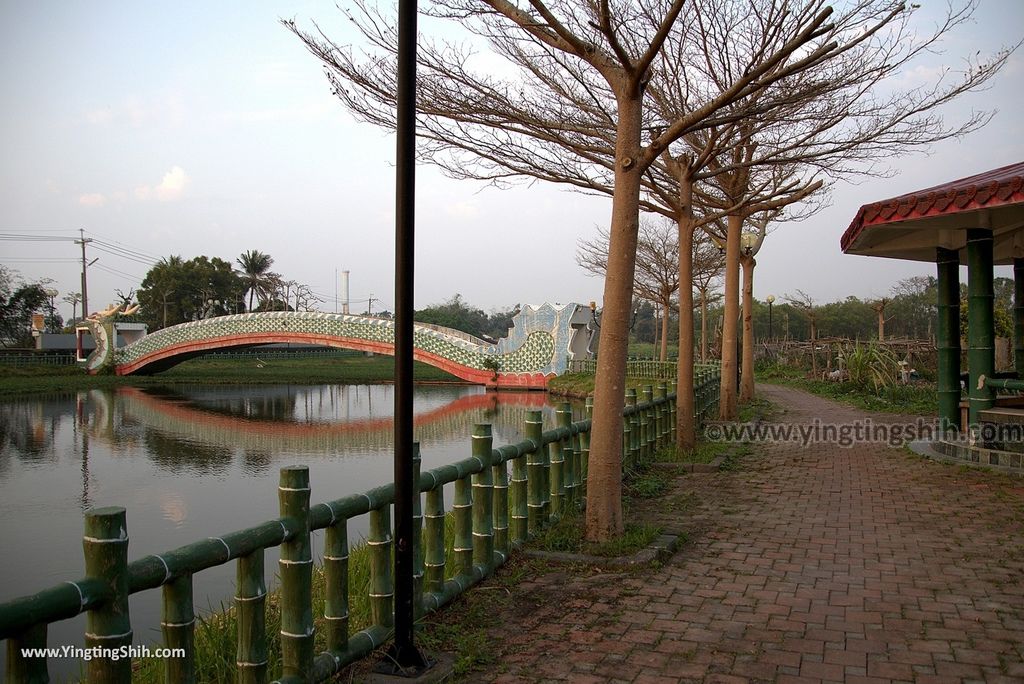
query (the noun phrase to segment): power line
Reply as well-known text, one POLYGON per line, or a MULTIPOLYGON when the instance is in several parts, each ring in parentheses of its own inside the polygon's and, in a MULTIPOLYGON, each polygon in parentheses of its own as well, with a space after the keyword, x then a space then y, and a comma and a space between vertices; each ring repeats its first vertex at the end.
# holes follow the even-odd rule
POLYGON ((74 263, 78 261, 78 258, 67 257, 55 258, 33 257, 6 257, 0 260, 5 263, 74 263))
POLYGON ((98 263, 92 265, 94 267, 114 275, 130 278, 141 282, 143 279, 136 275, 132 274, 98 263))
POLYGON ((66 241, 74 241, 78 239, 72 236, 50 236, 23 234, 0 233, 0 240, 7 241, 25 241, 29 242, 36 241, 43 242, 66 241))
POLYGON ((151 260, 116 251, 98 243, 94 242, 92 247, 96 250, 137 263, 148 266, 154 265, 154 262, 151 260))
POLYGON ((130 247, 122 243, 115 241, 103 240, 98 238, 94 240, 97 244, 101 244, 116 250, 130 254, 153 261, 158 261, 160 258, 144 251, 130 247))

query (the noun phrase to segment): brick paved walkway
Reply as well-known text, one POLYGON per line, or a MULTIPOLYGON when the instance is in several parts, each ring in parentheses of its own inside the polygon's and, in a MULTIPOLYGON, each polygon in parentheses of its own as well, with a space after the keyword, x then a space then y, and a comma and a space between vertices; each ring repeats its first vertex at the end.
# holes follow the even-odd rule
MULTIPOLYGON (((515 591, 514 611, 492 638, 501 654, 494 675, 473 674, 472 681, 666 684, 683 681, 728 682, 759 681, 935 682, 1024 681, 1024 482, 1007 476, 937 464, 878 443, 843 449, 830 443, 806 447, 768 443, 743 460, 738 471, 679 477, 657 512, 668 528, 688 532, 691 541, 663 568, 585 576, 558 569, 515 591)), ((779 421, 804 424, 817 417, 837 422, 864 419, 866 414, 794 390, 764 386, 758 391, 785 410, 779 421)))

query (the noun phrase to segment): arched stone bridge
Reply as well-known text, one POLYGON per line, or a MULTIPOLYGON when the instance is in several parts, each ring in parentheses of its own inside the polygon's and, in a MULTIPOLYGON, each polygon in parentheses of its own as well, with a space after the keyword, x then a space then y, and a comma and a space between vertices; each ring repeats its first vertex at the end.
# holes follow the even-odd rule
MULTIPOLYGON (((118 324, 112 319, 88 322, 97 347, 84 364, 93 373, 112 369, 118 375, 155 373, 215 349, 249 347, 273 343, 300 343, 394 355, 394 322, 389 319, 315 312, 266 312, 223 316, 171 326, 139 338, 124 346, 118 347, 118 324)), ((590 346, 593 334, 590 309, 579 304, 556 305, 524 306, 514 318, 508 336, 492 344, 452 328, 416 323, 414 329, 414 358, 469 382, 497 388, 544 388, 550 378, 566 371, 569 361, 591 357, 590 346)))

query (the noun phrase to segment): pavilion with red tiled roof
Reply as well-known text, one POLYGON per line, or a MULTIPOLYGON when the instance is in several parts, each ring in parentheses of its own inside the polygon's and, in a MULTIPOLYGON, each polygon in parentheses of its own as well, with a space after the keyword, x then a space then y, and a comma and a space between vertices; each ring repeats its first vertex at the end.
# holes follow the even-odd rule
MULTIPOLYGON (((844 253, 932 262, 937 263, 938 289, 938 324, 937 328, 939 415, 945 428, 954 430, 1005 419, 1008 413, 998 411, 996 389, 1024 390, 1024 193, 1024 161, 937 186, 861 206, 840 242, 844 253), (994 359, 993 264, 1013 264, 1015 282, 1015 373, 996 373, 994 359), (959 268, 962 263, 968 266, 968 397, 966 422, 960 418, 960 293, 959 268)), ((1020 422, 1024 422, 1024 411, 1013 409, 1020 414, 1020 422)))

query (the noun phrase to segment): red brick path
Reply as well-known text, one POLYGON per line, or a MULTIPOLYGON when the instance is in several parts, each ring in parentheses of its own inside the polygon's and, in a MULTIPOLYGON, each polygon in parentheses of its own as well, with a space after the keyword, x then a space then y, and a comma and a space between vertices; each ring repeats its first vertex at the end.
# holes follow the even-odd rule
MULTIPOLYGON (((475 673, 471 681, 666 684, 684 681, 727 682, 912 682, 1024 681, 1024 482, 1016 478, 933 463, 878 443, 844 449, 830 443, 804 447, 767 443, 743 460, 739 471, 678 477, 657 512, 668 528, 688 532, 691 540, 665 567, 584 577, 560 569, 516 590, 515 611, 492 637, 501 655, 491 674, 475 673)), ((863 419, 867 414, 786 388, 760 387, 761 394, 786 410, 778 420, 804 424, 816 417, 836 422, 863 419)))

